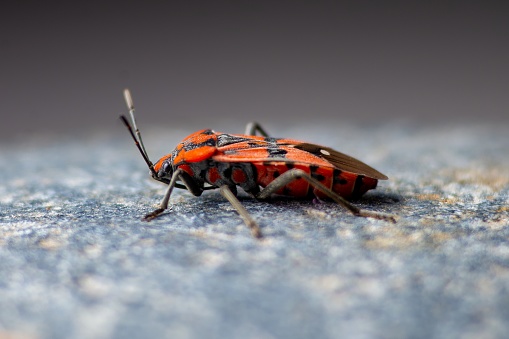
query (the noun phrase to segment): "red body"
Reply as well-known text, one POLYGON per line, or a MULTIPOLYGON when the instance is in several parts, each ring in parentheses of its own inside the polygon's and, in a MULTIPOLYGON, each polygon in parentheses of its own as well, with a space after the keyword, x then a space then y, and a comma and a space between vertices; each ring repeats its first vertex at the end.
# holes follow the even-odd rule
MULTIPOLYGON (((384 175, 360 161, 329 148, 296 140, 247 135, 220 133, 207 129, 193 133, 181 142, 172 153, 161 158, 153 167, 159 179, 170 179, 173 172, 179 168, 185 172, 189 182, 193 183, 194 189, 189 190, 196 195, 200 195, 206 184, 217 187, 227 184, 235 192, 238 185, 251 194, 256 194, 280 175, 292 168, 301 169, 319 181, 328 188, 345 198, 359 197, 367 191, 376 187, 378 180, 388 179, 384 175)), ((325 197, 322 193, 312 188, 306 180, 299 179, 289 183, 278 191, 278 194, 300 198, 316 196, 325 197)))

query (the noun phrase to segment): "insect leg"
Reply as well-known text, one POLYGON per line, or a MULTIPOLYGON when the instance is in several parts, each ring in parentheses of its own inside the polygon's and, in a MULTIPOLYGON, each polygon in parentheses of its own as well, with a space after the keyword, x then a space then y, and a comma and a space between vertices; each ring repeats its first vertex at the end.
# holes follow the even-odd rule
MULTIPOLYGON (((200 196, 203 192, 203 188, 187 173, 183 171, 182 170, 179 179, 184 183, 183 187, 186 189, 195 196, 200 196)), ((179 188, 179 184, 176 184, 175 187, 179 188)))
POLYGON ((367 217, 394 222, 396 222, 396 218, 394 215, 360 209, 343 198, 322 184, 317 180, 302 170, 298 169, 293 169, 284 173, 274 180, 255 196, 256 198, 262 200, 267 199, 274 193, 283 187, 295 180, 302 179, 306 180, 309 184, 348 210, 353 214, 357 216, 367 217))
POLYGON ((251 216, 238 199, 232 192, 228 186, 229 185, 224 185, 219 188, 221 195, 227 199, 236 210, 244 221, 247 226, 251 231, 252 235, 256 238, 261 238, 263 237, 260 229, 257 223, 251 216))
POLYGON ((168 185, 168 187, 162 200, 159 208, 148 214, 143 218, 143 220, 148 221, 152 220, 158 216, 168 208, 168 203, 172 192, 177 180, 182 178, 181 177, 182 171, 181 169, 177 169, 173 174, 170 181, 168 185))
POLYGON ((259 132, 262 136, 267 137, 269 137, 268 133, 263 129, 259 123, 255 122, 249 122, 246 126, 245 132, 244 134, 248 135, 252 135, 252 136, 256 135, 256 132, 259 132))

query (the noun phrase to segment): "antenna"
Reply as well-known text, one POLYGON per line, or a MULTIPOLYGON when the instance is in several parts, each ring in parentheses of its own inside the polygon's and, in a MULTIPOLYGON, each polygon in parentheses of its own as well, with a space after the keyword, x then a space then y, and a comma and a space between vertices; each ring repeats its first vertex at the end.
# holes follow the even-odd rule
POLYGON ((135 113, 135 109, 131 94, 129 90, 130 89, 125 89, 124 92, 124 96, 130 115, 133 126, 142 149, 144 154, 147 155, 147 159, 148 158, 148 154, 143 143, 141 136, 141 134, 137 126, 134 113, 135 113))
POLYGON ((150 160, 147 153, 142 140, 140 131, 137 126, 134 114, 135 110, 132 98, 129 90, 125 88, 124 92, 124 96, 130 115, 132 123, 134 127, 134 131, 129 121, 125 116, 126 115, 121 115, 120 118, 130 133, 135 143, 141 154, 148 166, 152 174, 156 176, 157 174, 154 169, 154 165, 150 160))

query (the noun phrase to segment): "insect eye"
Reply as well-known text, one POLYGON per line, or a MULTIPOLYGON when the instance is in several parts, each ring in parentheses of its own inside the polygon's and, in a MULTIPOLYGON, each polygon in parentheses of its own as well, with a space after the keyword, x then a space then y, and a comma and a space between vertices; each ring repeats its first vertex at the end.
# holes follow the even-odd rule
POLYGON ((169 162, 165 162, 163 165, 163 170, 166 174, 167 173, 171 172, 171 166, 169 162))

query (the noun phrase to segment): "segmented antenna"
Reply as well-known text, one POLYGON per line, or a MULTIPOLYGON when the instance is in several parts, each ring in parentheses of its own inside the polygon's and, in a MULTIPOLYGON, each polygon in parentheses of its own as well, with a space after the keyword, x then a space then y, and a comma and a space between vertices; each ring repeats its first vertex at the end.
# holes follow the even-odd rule
POLYGON ((153 164, 150 160, 147 153, 142 140, 140 131, 137 126, 134 114, 135 110, 133 102, 132 97, 129 90, 125 88, 124 92, 124 96, 130 115, 131 121, 134 126, 132 127, 125 115, 121 115, 120 117, 130 133, 136 145, 143 157, 153 175, 156 175, 153 164), (133 127, 134 127, 135 132, 133 131, 133 127))
POLYGON ((141 136, 141 134, 137 126, 134 113, 135 113, 135 109, 131 94, 129 90, 130 89, 125 89, 124 92, 124 96, 129 112, 133 125, 135 132, 144 154, 147 155, 147 159, 148 158, 148 154, 143 143, 141 136))

